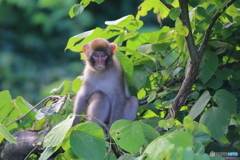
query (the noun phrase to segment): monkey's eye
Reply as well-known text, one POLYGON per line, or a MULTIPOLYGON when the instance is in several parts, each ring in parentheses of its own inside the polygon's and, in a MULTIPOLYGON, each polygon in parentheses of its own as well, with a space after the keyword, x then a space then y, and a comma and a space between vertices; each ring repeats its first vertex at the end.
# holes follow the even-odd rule
POLYGON ((101 57, 106 58, 107 56, 108 55, 105 54, 101 55, 101 57))
POLYGON ((98 58, 100 56, 97 54, 93 54, 93 57, 98 58))

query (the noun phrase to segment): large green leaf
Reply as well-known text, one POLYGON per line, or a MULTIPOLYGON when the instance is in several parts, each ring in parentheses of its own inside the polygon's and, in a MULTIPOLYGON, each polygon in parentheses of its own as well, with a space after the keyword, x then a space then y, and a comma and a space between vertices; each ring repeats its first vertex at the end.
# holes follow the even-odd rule
POLYGON ((102 160, 104 157, 106 153, 106 148, 104 140, 89 133, 81 130, 76 130, 71 132, 70 141, 71 147, 74 152, 78 157, 89 160, 95 160, 97 159, 102 160))
POLYGON ((174 144, 173 144, 168 140, 162 136, 158 138, 153 141, 148 145, 143 154, 144 155, 148 158, 146 159, 153 160, 163 160, 168 154, 170 150, 174 148, 174 144))
POLYGON ((74 36, 69 39, 67 45, 65 49, 69 49, 75 52, 79 52, 82 51, 82 46, 84 43, 88 43, 92 40, 96 38, 101 38, 108 39, 118 35, 121 34, 119 31, 110 31, 104 30, 100 28, 96 28, 93 30, 87 31, 80 34, 74 36))
POLYGON ((237 111, 237 103, 236 99, 231 93, 226 90, 222 89, 221 89, 217 91, 213 97, 214 101, 216 102, 219 107, 223 109, 230 114, 235 114, 237 111))
POLYGON ((72 90, 77 93, 79 90, 82 83, 82 81, 81 77, 76 77, 72 83, 72 90))
POLYGON ((147 124, 139 121, 136 123, 139 123, 141 126, 145 136, 145 139, 149 142, 153 141, 155 139, 159 136, 160 136, 159 132, 157 132, 154 128, 147 124))
POLYGON ((211 97, 208 91, 205 91, 201 96, 196 102, 191 109, 188 115, 189 116, 193 118, 194 119, 201 113, 209 101, 211 97))
POLYGON ((211 140, 211 136, 209 134, 202 132, 198 132, 194 133, 193 137, 194 135, 194 141, 200 142, 203 143, 209 143, 211 140))
POLYGON ((115 122, 114 122, 110 129, 110 134, 111 136, 118 145, 125 150, 133 154, 137 153, 144 143, 145 140, 143 131, 141 126, 139 123, 130 121, 128 120, 119 120, 115 122))
POLYGON ((219 64, 217 55, 213 52, 209 51, 206 51, 203 56, 201 63, 200 68, 199 76, 202 82, 205 83, 210 79, 217 69, 218 64, 219 64))
POLYGON ((152 160, 161 160, 168 156, 170 151, 175 148, 180 148, 185 149, 193 146, 192 137, 187 133, 183 131, 177 130, 168 134, 161 136, 150 143, 147 147, 142 155, 147 157, 147 159, 152 160))
POLYGON ((220 141, 220 139, 223 135, 226 129, 230 122, 230 114, 223 109, 218 107, 213 107, 204 112, 200 119, 200 123, 205 124, 203 125, 207 126, 211 133, 212 137, 219 141, 220 141))
POLYGON ((7 103, 9 103, 12 99, 10 92, 7 90, 3 91, 1 91, 0 94, 0 109, 7 103))
POLYGON ((172 132, 165 136, 164 134, 164 136, 168 141, 175 145, 176 149, 178 147, 183 147, 185 150, 185 148, 193 146, 193 140, 191 135, 186 132, 178 130, 177 130, 173 132, 172 132))
POLYGON ((17 142, 15 138, 14 139, 14 135, 13 137, 9 132, 6 127, 1 124, 0 125, 0 135, 1 135, 8 141, 12 143, 18 144, 17 143, 17 142))
POLYGON ((137 89, 139 89, 145 84, 148 77, 147 76, 147 72, 145 68, 143 67, 145 66, 140 66, 141 65, 137 66, 134 66, 133 79, 133 83, 137 89))
POLYGON ((180 9, 178 8, 172 8, 169 13, 169 17, 173 20, 175 20, 179 17, 180 13, 180 9))
POLYGON ((43 146, 46 147, 54 147, 60 144, 63 140, 68 131, 71 127, 74 119, 76 117, 71 114, 70 114, 67 119, 63 121, 57 125, 53 128, 51 130, 46 136, 44 140, 44 142, 43 146))
POLYGON ((115 54, 118 59, 120 62, 123 68, 123 69, 127 75, 131 77, 133 73, 133 65, 131 60, 125 55, 120 52, 116 52, 115 54))
POLYGON ((86 122, 88 123, 81 123, 74 127, 78 130, 80 130, 88 133, 93 135, 93 136, 97 137, 101 139, 104 139, 104 134, 103 130, 100 126, 95 123, 90 123, 86 122))
POLYGON ((45 160, 49 159, 49 157, 60 147, 47 147, 47 149, 46 147, 41 155, 38 160, 45 160))

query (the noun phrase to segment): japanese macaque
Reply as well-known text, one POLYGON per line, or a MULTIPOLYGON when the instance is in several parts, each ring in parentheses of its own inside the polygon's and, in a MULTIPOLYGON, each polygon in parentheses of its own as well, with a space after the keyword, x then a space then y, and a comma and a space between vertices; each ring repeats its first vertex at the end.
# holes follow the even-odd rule
MULTIPOLYGON (((130 95, 128 87, 121 64, 117 59, 114 53, 116 50, 116 45, 113 43, 109 43, 106 39, 98 38, 93 40, 89 43, 84 44, 82 50, 86 57, 85 62, 85 67, 83 73, 83 79, 81 88, 77 94, 74 106, 74 113, 77 115, 81 115, 85 107, 87 107, 86 112, 87 115, 91 115, 86 118, 88 121, 96 123, 103 127, 102 122, 109 128, 116 120, 122 119, 133 120, 135 119, 138 107, 138 99, 135 97, 130 95), (101 123, 95 119, 100 120, 102 123, 101 123), (93 117, 97 118, 96 119, 92 118, 93 117)), ((79 124, 79 116, 76 116, 73 125, 79 124)))

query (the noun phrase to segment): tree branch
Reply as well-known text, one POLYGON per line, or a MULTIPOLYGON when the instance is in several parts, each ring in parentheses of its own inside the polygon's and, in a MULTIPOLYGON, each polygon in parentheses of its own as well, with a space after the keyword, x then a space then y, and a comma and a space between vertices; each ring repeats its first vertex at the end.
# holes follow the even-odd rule
POLYGON ((168 3, 164 0, 160 0, 170 11, 173 7, 174 8, 171 4, 168 3))
POLYGON ((191 27, 189 17, 188 5, 188 1, 184 0, 179 0, 180 7, 181 9, 181 13, 180 18, 183 24, 183 25, 187 27, 189 31, 189 34, 185 37, 189 52, 190 53, 191 61, 195 62, 197 59, 197 50, 196 45, 195 45, 193 36, 191 27))
POLYGON ((233 4, 236 0, 229 0, 228 2, 221 7, 222 11, 223 12, 219 12, 217 11, 212 18, 212 22, 209 25, 205 33, 205 35, 202 43, 200 47, 199 46, 198 55, 200 57, 202 57, 203 54, 207 45, 210 35, 212 29, 217 20, 220 16, 229 6, 233 4))

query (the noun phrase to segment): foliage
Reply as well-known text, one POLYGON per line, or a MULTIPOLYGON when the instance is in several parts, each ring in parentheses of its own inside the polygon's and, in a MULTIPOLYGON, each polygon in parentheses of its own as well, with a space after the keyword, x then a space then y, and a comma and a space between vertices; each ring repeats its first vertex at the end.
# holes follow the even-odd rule
MULTIPOLYGON (((240 18, 240 2, 235 0, 225 1, 198 1, 191 0, 187 3, 183 0, 146 0, 139 5, 139 9, 136 15, 127 15, 114 21, 105 21, 106 27, 93 29, 79 34, 70 38, 65 49, 81 53, 81 46, 93 39, 101 37, 112 41, 117 44, 118 48, 116 55, 120 61, 126 74, 132 94, 136 94, 140 101, 137 121, 120 120, 115 122, 105 136, 103 131, 98 125, 86 122, 70 128, 75 115, 70 115, 72 106, 71 94, 75 94, 81 85, 81 76, 72 81, 64 81, 59 88, 53 89, 52 93, 60 96, 57 100, 53 98, 47 99, 43 109, 32 106, 21 97, 12 100, 11 96, 8 91, 0 92, 0 108, 4 113, 0 112, 0 117, 15 118, 17 123, 11 125, 12 119, 3 119, 0 123, 5 125, 10 131, 19 130, 23 125, 26 130, 30 128, 25 121, 34 121, 34 113, 26 114, 29 109, 36 111, 37 122, 45 121, 37 128, 43 128, 47 124, 51 125, 52 129, 45 137, 44 146, 45 150, 39 159, 47 159, 57 150, 61 147, 64 152, 59 154, 55 159, 105 159, 134 160, 147 159, 151 160, 194 159, 224 159, 219 156, 213 156, 211 151, 218 152, 235 152, 239 154, 240 148, 240 89, 239 56, 240 48, 239 44, 240 18), (156 14, 162 27, 152 32, 143 32, 142 28, 146 25, 141 19, 152 11, 156 14), (162 19, 167 17, 176 22, 173 28, 163 23, 162 19)), ((69 12, 70 18, 85 12, 85 8, 94 2, 101 4, 103 0, 82 0, 79 4, 73 5, 69 12)), ((38 123, 32 124, 36 128, 38 123)), ((6 135, 2 134, 6 139, 6 135)))

